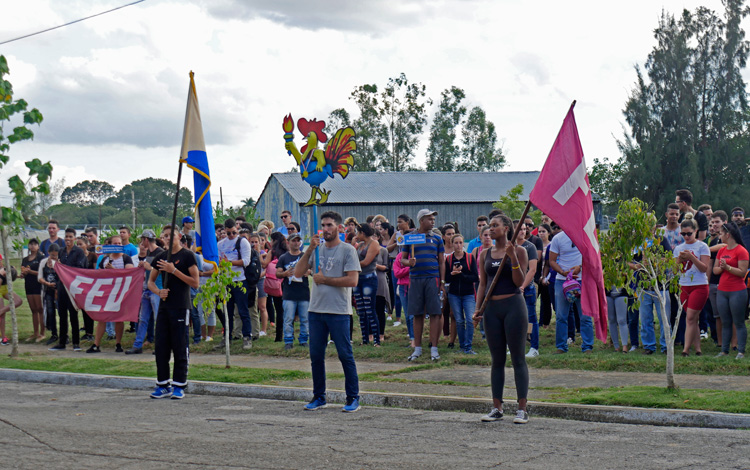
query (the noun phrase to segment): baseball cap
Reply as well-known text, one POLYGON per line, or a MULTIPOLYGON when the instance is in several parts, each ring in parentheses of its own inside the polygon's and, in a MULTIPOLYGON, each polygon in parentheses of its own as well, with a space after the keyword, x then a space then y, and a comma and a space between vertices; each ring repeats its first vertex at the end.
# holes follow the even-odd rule
POLYGON ((149 229, 147 229, 143 231, 141 235, 141 238, 145 238, 153 240, 157 237, 156 236, 153 230, 149 229))
POLYGON ((422 209, 418 212, 417 219, 420 222, 422 218, 429 215, 437 216, 439 212, 435 211, 432 211, 428 209, 424 208, 426 209, 422 209))
POLYGON ((195 221, 191 216, 187 216, 182 219, 182 224, 189 223, 194 223, 195 221))
POLYGON ((301 235, 298 233, 293 233, 288 236, 287 240, 290 241, 295 238, 300 238, 301 240, 301 235))

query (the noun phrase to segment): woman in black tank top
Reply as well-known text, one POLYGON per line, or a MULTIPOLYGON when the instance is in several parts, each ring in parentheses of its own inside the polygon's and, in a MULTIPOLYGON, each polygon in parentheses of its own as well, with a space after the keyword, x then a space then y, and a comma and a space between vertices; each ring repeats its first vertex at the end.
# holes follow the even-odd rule
POLYGON ((480 282, 477 294, 477 309, 474 315, 475 326, 483 317, 487 343, 492 357, 491 382, 494 408, 486 415, 482 417, 482 421, 494 421, 502 418, 503 413, 502 409, 506 353, 506 347, 510 351, 517 391, 518 411, 513 423, 523 424, 528 421, 526 406, 529 380, 525 354, 525 345, 528 322, 526 304, 519 288, 523 283, 528 265, 528 257, 525 249, 512 243, 514 232, 511 221, 506 215, 497 215, 490 222, 490 235, 496 244, 493 248, 482 251, 478 265, 480 282), (507 257, 494 288, 489 292, 490 286, 503 258, 507 257), (485 312, 479 311, 486 295, 489 296, 485 312))

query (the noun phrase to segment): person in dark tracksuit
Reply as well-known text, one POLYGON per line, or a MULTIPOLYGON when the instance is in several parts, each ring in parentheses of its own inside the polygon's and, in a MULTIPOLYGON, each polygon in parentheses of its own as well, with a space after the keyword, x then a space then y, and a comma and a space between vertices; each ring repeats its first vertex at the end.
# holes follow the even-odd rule
MULTIPOLYGON (((188 330, 191 307, 190 287, 199 288, 199 274, 194 255, 191 251, 181 247, 180 233, 175 233, 171 245, 171 258, 167 261, 169 252, 165 251, 155 257, 152 264, 154 268, 149 276, 148 289, 161 298, 155 329, 155 356, 157 368, 157 380, 155 389, 150 396, 157 399, 171 397, 175 399, 184 398, 184 389, 187 384, 188 362, 188 330), (169 362, 172 355, 174 355, 174 368, 171 382, 169 362), (158 275, 162 276, 163 289, 159 289, 155 283, 158 275)), ((161 237, 167 247, 170 243, 171 227, 167 225, 162 232, 161 237)))

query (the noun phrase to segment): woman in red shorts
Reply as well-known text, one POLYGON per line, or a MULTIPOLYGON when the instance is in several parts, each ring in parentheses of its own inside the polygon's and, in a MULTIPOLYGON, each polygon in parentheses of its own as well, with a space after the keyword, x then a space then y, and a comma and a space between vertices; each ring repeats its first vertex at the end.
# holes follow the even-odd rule
POLYGON ((709 292, 708 279, 706 274, 710 258, 709 248, 704 242, 697 240, 698 230, 698 224, 692 219, 692 214, 688 213, 681 225, 681 234, 685 241, 673 249, 674 257, 679 259, 682 265, 682 273, 679 281, 681 288, 680 301, 686 311, 686 324, 684 348, 681 356, 688 356, 691 344, 693 346, 697 355, 701 356, 700 334, 698 324, 700 313, 708 298, 709 292))

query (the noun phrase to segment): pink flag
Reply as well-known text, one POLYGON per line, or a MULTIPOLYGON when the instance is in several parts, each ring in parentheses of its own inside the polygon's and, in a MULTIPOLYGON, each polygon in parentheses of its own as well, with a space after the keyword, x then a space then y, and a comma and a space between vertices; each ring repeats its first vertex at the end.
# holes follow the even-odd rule
POLYGON ((74 305, 85 310, 93 320, 107 322, 138 321, 145 270, 141 268, 117 269, 104 269, 96 270, 73 268, 56 262, 55 270, 66 289, 74 305))
POLYGON ((584 157, 576 126, 573 109, 575 105, 574 101, 565 119, 535 186, 530 194, 530 200, 534 205, 552 218, 567 234, 582 254, 581 308, 584 314, 593 317, 595 324, 596 337, 602 341, 607 339, 607 307, 605 290, 590 189, 584 157))

